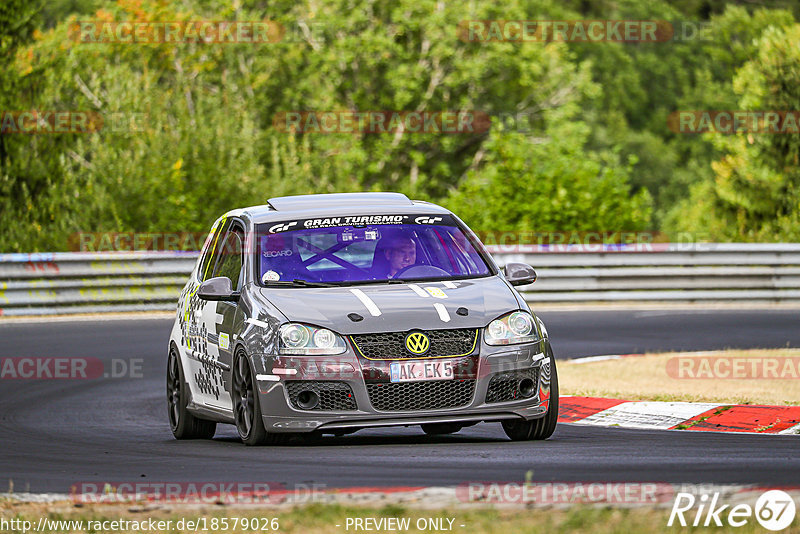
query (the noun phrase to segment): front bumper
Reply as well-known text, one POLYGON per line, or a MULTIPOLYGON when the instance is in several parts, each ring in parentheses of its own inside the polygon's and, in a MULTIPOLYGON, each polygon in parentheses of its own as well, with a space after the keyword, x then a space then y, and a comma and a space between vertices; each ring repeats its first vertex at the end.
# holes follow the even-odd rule
MULTIPOLYGON (((539 342, 508 347, 490 347, 483 345, 479 353, 473 354, 478 367, 473 370, 474 388, 469 402, 456 408, 437 408, 412 410, 382 411, 374 408, 367 386, 376 373, 374 363, 365 362, 352 354, 345 354, 337 361, 354 364, 355 372, 349 376, 338 377, 334 380, 351 388, 356 408, 348 410, 300 410, 290 402, 287 386, 292 380, 308 380, 308 376, 297 377, 286 376, 263 378, 258 381, 261 409, 265 430, 273 433, 353 430, 375 427, 419 425, 429 423, 462 423, 467 424, 484 421, 498 421, 518 419, 537 419, 547 414, 550 392, 551 359, 547 355, 551 353, 547 339, 539 342), (504 374, 535 369, 538 382, 535 393, 526 398, 486 403, 490 382, 497 374, 504 374)), ((330 377, 319 378, 330 381, 330 377)))

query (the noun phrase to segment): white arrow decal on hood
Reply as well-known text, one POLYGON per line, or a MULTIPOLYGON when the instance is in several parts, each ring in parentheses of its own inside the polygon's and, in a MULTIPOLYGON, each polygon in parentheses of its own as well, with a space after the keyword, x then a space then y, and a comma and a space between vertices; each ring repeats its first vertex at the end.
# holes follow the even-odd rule
POLYGON ((451 318, 444 304, 436 302, 434 306, 439 315, 440 319, 444 322, 449 322, 451 318))
POLYGON ((364 305, 370 313, 371 315, 376 317, 381 315, 381 311, 368 295, 359 289, 354 288, 350 290, 364 305))
POLYGON ((408 287, 414 291, 417 295, 424 298, 428 298, 429 296, 426 292, 421 289, 418 285, 414 284, 409 284, 408 287))

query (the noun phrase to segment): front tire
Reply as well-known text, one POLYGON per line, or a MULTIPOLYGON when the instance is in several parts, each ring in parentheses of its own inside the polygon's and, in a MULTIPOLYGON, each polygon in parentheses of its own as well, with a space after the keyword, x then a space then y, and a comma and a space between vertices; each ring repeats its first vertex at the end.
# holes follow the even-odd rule
POLYGON ((181 363, 176 348, 172 347, 169 353, 167 375, 167 391, 168 413, 171 429, 175 438, 180 440, 189 439, 212 439, 216 430, 216 422, 198 418, 189 412, 187 408, 189 397, 188 385, 186 383, 181 363))
POLYGON ((271 434, 266 431, 263 422, 259 398, 257 393, 255 377, 250 364, 249 359, 244 351, 240 349, 237 353, 234 363, 232 382, 232 394, 234 405, 235 426, 240 437, 246 445, 251 446, 266 444, 279 444, 285 440, 285 436, 280 434, 271 434))
POLYGON ((507 436, 513 441, 536 440, 544 440, 552 436, 556 428, 558 416, 559 396, 559 390, 557 373, 555 360, 551 350, 549 363, 551 376, 550 381, 550 396, 548 410, 545 416, 541 418, 528 421, 521 420, 513 421, 505 421, 502 423, 503 429, 507 436))

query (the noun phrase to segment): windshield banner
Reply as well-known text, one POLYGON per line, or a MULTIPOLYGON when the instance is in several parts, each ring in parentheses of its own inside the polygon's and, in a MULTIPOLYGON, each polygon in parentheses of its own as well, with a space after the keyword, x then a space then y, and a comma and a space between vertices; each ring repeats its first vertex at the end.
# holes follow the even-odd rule
POLYGON ((437 225, 456 226, 454 219, 451 215, 415 215, 411 214, 391 215, 381 214, 383 215, 364 215, 321 218, 303 219, 276 223, 268 226, 267 232, 272 234, 303 229, 311 229, 346 226, 360 227, 370 225, 401 224, 437 225))

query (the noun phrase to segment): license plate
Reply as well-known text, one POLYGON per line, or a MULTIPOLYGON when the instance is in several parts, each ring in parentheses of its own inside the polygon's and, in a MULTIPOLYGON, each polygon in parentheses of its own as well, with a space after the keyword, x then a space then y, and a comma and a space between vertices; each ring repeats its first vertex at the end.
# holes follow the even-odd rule
POLYGON ((451 380, 454 378, 453 371, 453 362, 449 360, 432 360, 430 361, 412 361, 394 362, 390 364, 390 378, 391 382, 423 381, 444 380, 451 380))

